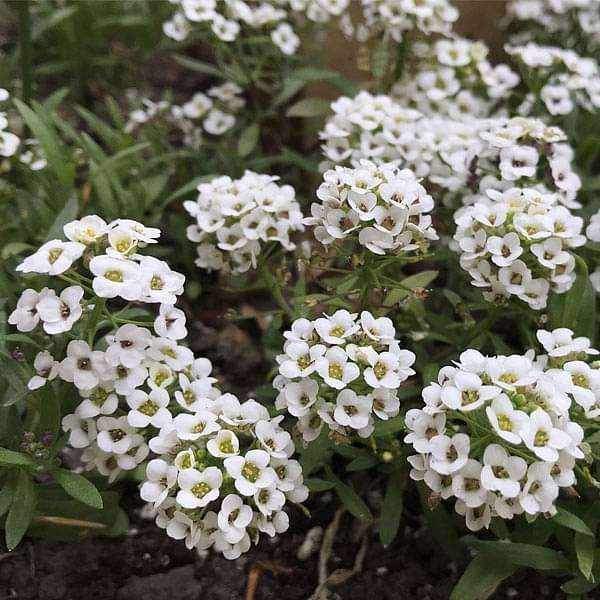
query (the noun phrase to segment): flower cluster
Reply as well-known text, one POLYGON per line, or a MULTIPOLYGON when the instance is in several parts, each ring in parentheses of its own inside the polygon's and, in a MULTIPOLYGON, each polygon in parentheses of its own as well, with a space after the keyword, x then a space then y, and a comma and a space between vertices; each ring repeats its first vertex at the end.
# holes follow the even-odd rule
POLYGON ((526 25, 526 29, 515 35, 522 41, 530 41, 536 37, 547 38, 549 34, 554 37, 563 35, 569 37, 575 35, 579 45, 584 44, 591 56, 600 45, 600 13, 598 9, 597 0, 511 0, 508 6, 508 13, 514 23, 526 25))
POLYGON ((411 478, 425 482, 438 499, 456 498, 455 510, 465 517, 467 526, 474 532, 489 526, 492 516, 508 519, 523 512, 531 516, 554 512, 559 489, 575 485, 575 461, 583 458, 584 429, 575 421, 581 415, 591 419, 599 415, 600 373, 597 363, 588 364, 588 358, 599 353, 592 349, 588 338, 575 338, 569 329, 558 329, 551 332, 540 329, 536 335, 548 354, 535 357, 533 350, 524 355, 486 357, 474 349, 465 351, 454 366, 447 366, 440 370, 437 381, 423 390, 424 409, 412 409, 406 413, 406 424, 410 432, 404 439, 418 453, 408 458, 412 467, 411 478))
MULTIPOLYGON (((4 109, 0 113, 0 159, 8 159, 18 155, 18 161, 27 166, 33 171, 37 171, 46 167, 47 161, 41 148, 37 140, 29 138, 22 141, 16 134, 9 130, 9 121, 8 114, 4 109)), ((9 100, 11 94, 6 90, 0 87, 0 106, 9 100)), ((2 170, 10 170, 10 163, 5 160, 1 166, 2 170)))
POLYGON ((281 418, 270 418, 268 411, 254 400, 240 402, 233 394, 222 394, 211 385, 212 378, 207 377, 209 370, 203 367, 201 380, 180 375, 179 390, 175 392, 174 417, 149 443, 151 450, 159 456, 148 463, 145 480, 141 488, 141 498, 153 504, 157 512, 156 523, 175 539, 184 539, 187 547, 203 550, 212 546, 229 559, 235 559, 250 548, 251 542, 257 543, 261 532, 271 537, 288 529, 289 517, 283 509, 287 501, 301 503, 308 497, 308 490, 303 483, 302 470, 299 462, 290 458, 294 452, 294 445, 289 434, 280 428, 281 418))
MULTIPOLYGON (((183 292, 184 275, 171 270, 166 262, 150 256, 139 254, 139 250, 156 241, 160 234, 160 229, 144 227, 141 223, 127 219, 118 219, 108 224, 98 216, 91 215, 64 225, 64 233, 69 242, 56 239, 46 242, 33 254, 26 257, 16 270, 25 273, 35 273, 59 276, 68 281, 67 273, 75 277, 74 282, 90 283, 96 296, 100 298, 122 298, 128 301, 137 301, 146 303, 175 304, 177 296, 183 292), (85 252, 84 266, 92 273, 93 278, 70 272, 85 252)), ((28 289, 19 301, 25 312, 30 311, 36 319, 42 318, 46 328, 46 321, 37 309, 37 302, 50 298, 56 314, 52 313, 60 324, 61 332, 68 331, 74 322, 72 311, 62 310, 61 304, 79 303, 83 294, 76 298, 69 292, 64 298, 57 299, 55 292, 44 288, 40 294, 28 289)), ((22 332, 27 325, 19 325, 18 317, 14 316, 15 323, 22 332)), ((82 286, 76 285, 79 291, 82 286)))
POLYGON ((372 38, 379 38, 389 36, 397 42, 401 42, 405 34, 415 30, 427 35, 436 33, 447 35, 451 33, 452 25, 458 18, 460 12, 447 0, 403 0, 399 2, 392 0, 361 0, 362 11, 358 23, 354 23, 349 10, 344 14, 341 20, 341 28, 347 37, 354 37, 362 43, 372 38))
POLYGON ((471 276, 473 285, 482 289, 485 298, 490 301, 515 296, 537 311, 546 307, 549 291, 563 293, 570 289, 575 279, 575 259, 570 250, 584 244, 587 239, 582 235, 583 219, 573 215, 566 207, 559 205, 556 195, 531 188, 513 188, 503 192, 488 190, 488 199, 483 198, 475 204, 457 211, 455 218, 457 229, 454 239, 457 243, 460 254, 460 264, 471 276))
POLYGON ((392 96, 406 106, 411 106, 428 115, 444 115, 454 120, 462 120, 476 117, 481 118, 488 117, 500 103, 520 81, 519 76, 504 64, 492 66, 487 59, 488 47, 482 42, 473 42, 464 38, 457 37, 452 39, 441 39, 432 44, 415 44, 412 49, 417 59, 392 89, 392 96))
MULTIPOLYGON (((554 47, 538 45, 530 41, 527 45, 517 46, 506 45, 506 52, 515 57, 524 67, 535 75, 536 86, 540 87, 539 95, 547 110, 552 115, 564 115, 572 112, 577 105, 588 111, 593 112, 600 107, 600 70, 597 61, 592 58, 580 57, 575 51, 554 47)), ((531 104, 531 99, 526 102, 531 104)))
POLYGON ((175 131, 177 138, 181 138, 184 145, 196 148, 201 146, 204 133, 214 136, 220 136, 233 128, 236 122, 236 113, 245 106, 245 100, 241 95, 242 89, 231 81, 220 85, 209 88, 206 93, 200 92, 193 95, 191 99, 181 105, 173 104, 165 100, 154 102, 146 98, 141 100, 141 107, 131 111, 124 131, 128 133, 145 124, 159 121, 164 123, 175 131))
POLYGON ((290 185, 277 185, 278 177, 246 171, 241 179, 233 180, 227 176, 219 177, 198 186, 198 200, 184 202, 184 207, 196 222, 187 228, 187 235, 190 240, 198 243, 196 264, 203 269, 220 270, 240 273, 256 267, 257 258, 261 251, 261 243, 278 242, 287 250, 292 250, 296 247, 290 239, 290 232, 303 230, 302 215, 299 204, 295 199, 295 191, 290 185))
POLYGON ((300 45, 300 38, 294 29, 305 17, 314 24, 327 23, 331 18, 342 14, 349 4, 349 0, 281 0, 274 2, 253 3, 236 0, 171 0, 172 3, 178 5, 178 9, 170 20, 163 24, 163 32, 169 37, 177 41, 184 41, 192 32, 214 35, 218 40, 228 43, 233 42, 245 33, 252 35, 259 31, 269 35, 272 43, 285 55, 294 55, 300 45))
POLYGON ((36 390, 57 379, 73 384, 81 398, 75 412, 63 418, 63 428, 69 432, 69 443, 75 448, 86 448, 82 459, 89 468, 96 468, 112 480, 123 470, 131 470, 148 456, 148 448, 145 437, 137 430, 150 426, 161 427, 170 422, 167 388, 184 368, 201 370, 190 351, 176 342, 187 335, 184 313, 172 305, 183 291, 184 276, 172 270, 164 261, 138 253, 147 245, 156 242, 161 231, 127 219, 120 219, 108 224, 98 216, 92 215, 65 224, 64 233, 69 241, 51 240, 16 267, 20 272, 45 274, 71 284, 59 291, 45 286, 40 292, 31 288, 24 291, 7 321, 21 332, 32 332, 41 324, 45 333, 52 336, 68 333, 69 342, 49 340, 48 349, 54 347, 65 356, 60 360, 47 350, 38 353, 33 364, 35 373, 28 383, 29 390, 36 390), (127 307, 118 311, 107 309, 106 300, 118 297, 128 301, 159 304, 159 313, 154 322, 154 336, 148 329, 129 322, 127 307), (115 331, 96 340, 98 332, 107 328, 115 331))
POLYGON ((312 204, 311 209, 312 216, 304 219, 304 224, 315 226, 314 233, 316 239, 326 245, 357 235, 358 243, 377 254, 408 252, 423 248, 429 241, 438 239, 429 214, 434 206, 433 200, 410 169, 399 170, 393 163, 378 165, 363 159, 357 168, 338 167, 325 173, 323 182, 317 190, 317 196, 321 202, 312 204))
POLYGON ((515 185, 543 185, 559 194, 561 202, 571 209, 581 207, 575 198, 582 182, 571 166, 573 152, 562 130, 557 127, 549 127, 539 119, 515 117, 511 118, 472 119, 460 121, 438 116, 425 118, 415 110, 404 107, 387 96, 375 96, 362 91, 354 99, 343 97, 332 103, 333 114, 319 136, 323 140, 322 151, 327 160, 320 166, 325 170, 333 164, 356 165, 360 159, 367 159, 376 163, 395 162, 402 167, 411 168, 418 177, 426 177, 431 184, 443 188, 439 198, 445 203, 471 204, 488 189, 502 190, 515 185))
POLYGON ((285 409, 297 419, 297 426, 305 442, 317 439, 325 423, 334 434, 346 437, 355 433, 366 439, 373 431, 375 417, 384 420, 399 414, 398 387, 414 372, 411 367, 416 359, 413 353, 400 347, 392 320, 386 317, 375 318, 370 312, 364 311, 359 315, 339 310, 330 316, 326 315, 313 321, 302 318, 295 321, 285 334, 284 353, 278 356, 279 374, 272 383, 279 392, 276 402, 277 409, 285 409))

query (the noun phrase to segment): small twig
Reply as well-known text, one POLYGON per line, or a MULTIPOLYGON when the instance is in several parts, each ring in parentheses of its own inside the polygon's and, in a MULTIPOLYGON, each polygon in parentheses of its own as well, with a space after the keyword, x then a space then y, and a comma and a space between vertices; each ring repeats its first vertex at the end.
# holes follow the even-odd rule
POLYGON ((261 574, 265 571, 268 571, 275 574, 284 573, 288 574, 292 572, 291 568, 279 564, 274 561, 257 561, 252 564, 249 574, 246 590, 245 600, 255 600, 255 596, 261 574))
MULTIPOLYGON (((343 584, 354 576, 362 571, 364 561, 368 547, 368 537, 367 533, 369 528, 369 523, 363 523, 360 528, 360 538, 361 544, 356 556, 352 569, 345 569, 341 568, 334 571, 323 580, 321 580, 321 559, 319 565, 319 585, 309 600, 327 600, 328 596, 328 586, 331 585, 337 586, 343 584)), ((323 546, 325 546, 327 534, 332 530, 331 546, 333 543, 333 539, 339 525, 339 518, 335 524, 336 519, 334 516, 334 521, 330 525, 325 536, 323 546), (333 531, 332 525, 336 524, 335 531, 333 531)), ((331 547, 328 547, 327 556, 331 555, 331 547)), ((326 575, 326 569, 327 561, 324 562, 326 575)))
POLYGON ((35 521, 48 523, 61 526, 66 526, 93 529, 107 529, 106 525, 101 523, 90 521, 55 516, 51 516, 40 516, 35 518, 35 521))

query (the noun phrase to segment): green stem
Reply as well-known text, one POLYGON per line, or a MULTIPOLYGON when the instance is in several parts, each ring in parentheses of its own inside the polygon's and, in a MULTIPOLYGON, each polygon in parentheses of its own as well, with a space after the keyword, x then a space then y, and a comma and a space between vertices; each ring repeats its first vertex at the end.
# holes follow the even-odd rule
POLYGON ((17 4, 19 19, 20 57, 22 80, 22 99, 25 104, 29 104, 32 96, 32 48, 31 27, 30 4, 29 0, 20 0, 17 4))
POLYGON ((263 260, 259 260, 258 266, 257 268, 259 273, 265 284, 265 287, 271 292, 274 299, 285 313, 291 320, 295 317, 292 309, 284 297, 281 288, 269 270, 268 265, 263 260))

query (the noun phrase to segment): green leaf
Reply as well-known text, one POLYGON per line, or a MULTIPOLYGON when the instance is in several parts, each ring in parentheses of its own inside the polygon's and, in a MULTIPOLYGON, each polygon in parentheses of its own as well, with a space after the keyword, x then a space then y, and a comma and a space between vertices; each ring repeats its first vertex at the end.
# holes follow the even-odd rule
POLYGON ((238 142, 237 149, 239 156, 244 157, 250 155, 258 143, 260 131, 258 123, 253 123, 241 132, 238 142))
POLYGON ((30 466, 35 465, 35 461, 29 456, 23 453, 11 450, 4 448, 0 448, 0 465, 19 466, 30 466))
POLYGON ((384 437, 404 430, 405 428, 404 415, 399 415, 384 421, 378 419, 375 425, 373 433, 374 437, 384 437))
POLYGON ((346 466, 346 470, 351 472, 356 471, 366 470, 371 468, 377 465, 379 461, 375 455, 369 454, 364 454, 355 458, 346 466))
POLYGON ((371 513, 367 505, 357 493, 350 486, 345 484, 336 478, 332 478, 335 485, 335 490, 342 503, 352 515, 359 519, 367 521, 371 521, 372 517, 371 513))
POLYGON ((438 276, 439 272, 432 270, 424 271, 408 277, 399 282, 398 286, 391 290, 386 297, 383 303, 384 306, 389 307, 393 306, 405 298, 416 288, 426 287, 438 276))
POLYGON ((322 492, 331 489, 335 487, 334 483, 330 481, 317 478, 309 478, 304 480, 305 484, 311 492, 322 492))
POLYGON ((322 464, 327 461, 332 451, 331 445, 326 428, 325 426, 315 441, 310 442, 306 449, 301 452, 300 460, 305 476, 309 475, 317 469, 322 464))
POLYGON ((326 114, 330 111, 330 103, 326 100, 319 98, 305 98, 297 102, 288 109, 286 113, 286 117, 299 117, 304 118, 309 117, 322 116, 326 114))
POLYGON ((450 600, 485 600, 491 596, 502 581, 513 574, 518 568, 504 561, 497 561, 489 560, 489 557, 482 554, 475 557, 470 563, 450 595, 450 600))
POLYGON ((10 507, 13 500, 14 492, 14 483, 11 477, 8 481, 5 479, 2 484, 2 487, 0 487, 0 518, 7 512, 10 507))
POLYGON ((6 545, 9 550, 13 550, 19 543, 25 534, 33 518, 36 504, 36 490, 30 475, 26 472, 21 470, 18 474, 16 486, 12 504, 9 510, 5 525, 5 533, 6 545))
POLYGON ((224 78, 221 70, 215 66, 186 56, 174 54, 172 57, 178 64, 193 71, 214 76, 220 79, 224 78))
POLYGON ((400 523, 403 510, 403 493, 405 482, 405 478, 403 474, 399 469, 392 473, 388 479, 387 485, 381 512, 379 530, 380 540, 383 546, 389 545, 396 537, 400 523))
POLYGON ((63 228, 65 224, 73 220, 77 217, 79 208, 79 203, 76 196, 72 195, 67 201, 60 212, 58 214, 49 229, 46 235, 46 241, 54 239, 63 239, 63 228))
POLYGON ((553 517, 553 521, 567 528, 585 535, 590 536, 594 535, 592 531, 581 518, 561 507, 558 507, 555 516, 553 517))
POLYGON ((74 472, 63 469, 53 469, 51 473, 57 482, 70 496, 83 503, 94 508, 102 509, 103 505, 102 497, 95 486, 88 480, 84 477, 74 472))
POLYGON ((595 330, 596 295, 590 280, 587 265, 581 257, 576 256, 576 279, 570 290, 564 294, 552 294, 548 305, 549 325, 551 329, 566 327, 574 331, 575 335, 582 335, 593 338, 595 330))
POLYGON ((468 545, 478 550, 497 561, 503 561, 515 565, 529 567, 540 570, 546 570, 569 571, 569 562, 563 554, 555 550, 541 546, 537 546, 532 544, 518 543, 506 541, 484 541, 473 539, 467 539, 468 545))
POLYGON ((34 111, 21 101, 15 98, 14 102, 25 122, 40 143, 51 166, 62 186, 68 190, 72 187, 74 176, 74 168, 72 164, 69 160, 64 148, 55 132, 51 130, 47 124, 34 111))
POLYGON ((589 581, 593 583, 594 581, 593 571, 595 555, 595 548, 596 542, 594 537, 589 535, 577 532, 574 537, 575 552, 577 557, 578 567, 584 577, 589 581))

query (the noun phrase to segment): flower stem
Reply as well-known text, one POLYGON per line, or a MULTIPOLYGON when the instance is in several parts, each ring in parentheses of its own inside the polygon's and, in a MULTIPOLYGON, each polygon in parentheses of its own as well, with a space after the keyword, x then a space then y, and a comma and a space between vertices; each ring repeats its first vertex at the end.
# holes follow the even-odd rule
POLYGON ((21 0, 17 4, 19 19, 20 57, 22 80, 22 99, 25 104, 29 104, 32 94, 32 50, 31 27, 30 4, 29 0, 21 0))
POLYGON ((271 273, 267 264, 263 261, 259 261, 257 268, 259 273, 265 284, 265 286, 271 293, 273 297, 284 312, 290 319, 294 319, 294 312, 284 297, 280 286, 271 273))

